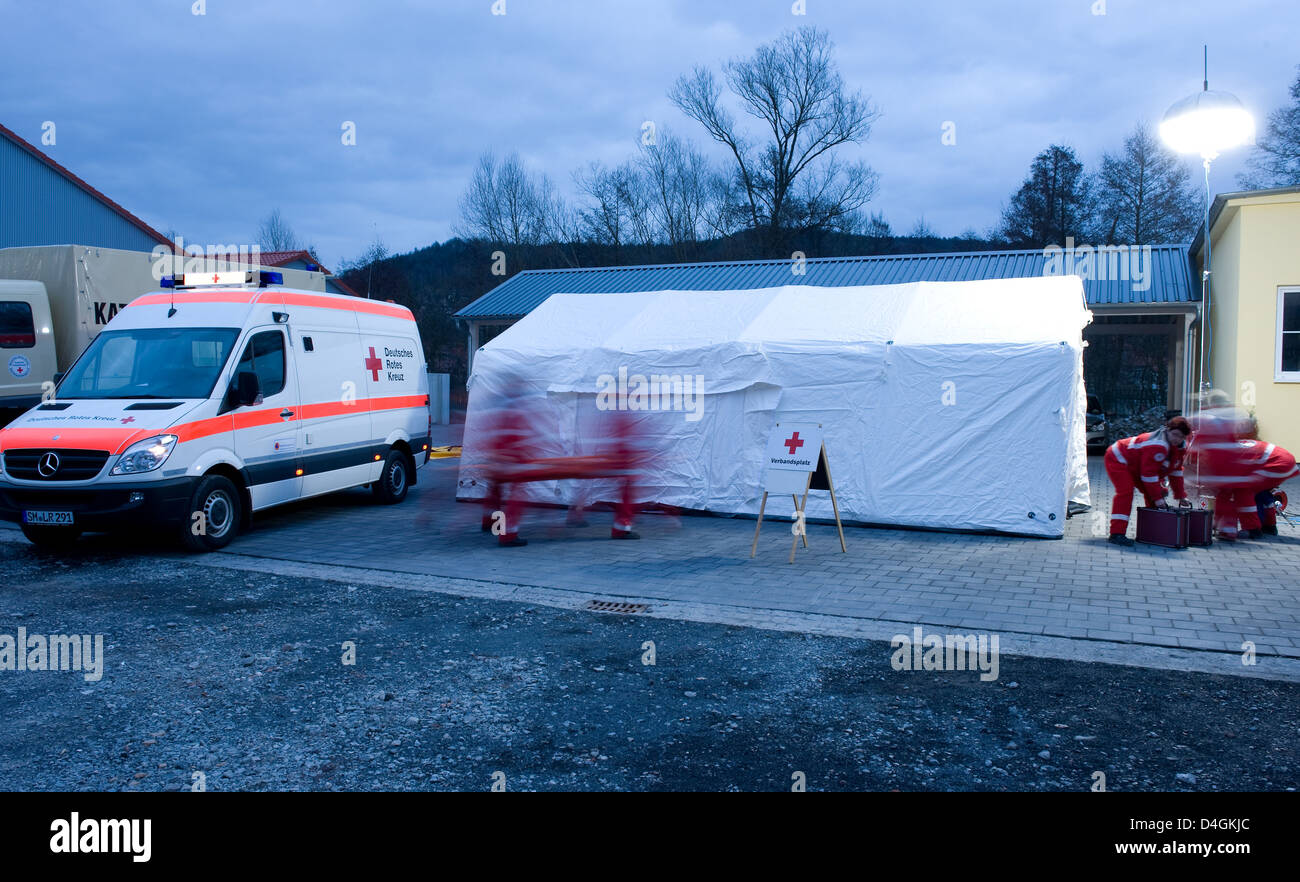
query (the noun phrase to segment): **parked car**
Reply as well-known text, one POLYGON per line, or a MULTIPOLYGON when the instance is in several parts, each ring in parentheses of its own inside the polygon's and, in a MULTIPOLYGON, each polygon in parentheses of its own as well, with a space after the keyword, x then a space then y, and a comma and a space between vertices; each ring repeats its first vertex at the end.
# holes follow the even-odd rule
POLYGON ((1087 398, 1086 427, 1086 445, 1089 453, 1103 453, 1107 445, 1107 431, 1106 416, 1103 410, 1100 400, 1097 396, 1089 394, 1087 398))

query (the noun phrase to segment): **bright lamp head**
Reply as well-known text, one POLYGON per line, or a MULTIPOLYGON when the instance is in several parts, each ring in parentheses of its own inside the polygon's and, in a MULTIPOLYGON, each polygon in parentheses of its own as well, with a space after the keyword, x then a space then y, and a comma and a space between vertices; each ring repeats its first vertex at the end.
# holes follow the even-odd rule
POLYGON ((1205 90, 1186 97, 1172 105, 1163 117, 1159 127, 1160 136, 1175 152, 1196 153, 1207 159, 1212 159, 1224 150, 1252 142, 1255 135, 1255 123, 1252 116, 1232 93, 1205 90))

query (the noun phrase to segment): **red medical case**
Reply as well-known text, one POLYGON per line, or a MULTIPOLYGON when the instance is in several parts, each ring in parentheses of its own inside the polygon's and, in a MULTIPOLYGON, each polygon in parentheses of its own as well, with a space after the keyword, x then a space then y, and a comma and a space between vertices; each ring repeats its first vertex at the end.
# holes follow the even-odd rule
POLYGON ((1182 516, 1188 521, 1188 533, 1187 540, 1189 545, 1196 546, 1210 546, 1213 541, 1212 535, 1213 531, 1213 515, 1211 511, 1205 510, 1192 509, 1190 510, 1182 510, 1182 516))
POLYGON ((1212 544, 1212 517, 1210 512, 1175 508, 1163 509, 1139 507, 1137 521, 1136 541, 1178 549, 1191 545, 1206 546, 1212 544))

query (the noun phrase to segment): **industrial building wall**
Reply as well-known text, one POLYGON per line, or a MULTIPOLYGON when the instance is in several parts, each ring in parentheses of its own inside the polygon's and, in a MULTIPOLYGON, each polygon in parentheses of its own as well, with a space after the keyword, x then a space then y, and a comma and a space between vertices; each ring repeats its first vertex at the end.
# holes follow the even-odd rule
POLYGON ((145 232, 4 136, 0 138, 0 247, 53 245, 75 243, 92 246, 148 252, 158 243, 145 232))

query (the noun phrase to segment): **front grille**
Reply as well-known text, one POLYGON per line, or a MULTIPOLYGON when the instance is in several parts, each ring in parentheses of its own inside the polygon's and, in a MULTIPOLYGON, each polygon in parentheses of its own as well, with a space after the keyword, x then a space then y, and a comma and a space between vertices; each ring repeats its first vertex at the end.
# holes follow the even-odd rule
POLYGON ((6 474, 16 479, 48 481, 71 481, 92 479, 99 474, 110 454, 103 450, 57 449, 13 449, 4 452, 4 466, 6 474), (57 466, 50 474, 43 474, 39 466, 48 453, 57 457, 57 466))

